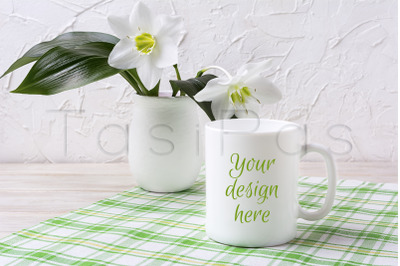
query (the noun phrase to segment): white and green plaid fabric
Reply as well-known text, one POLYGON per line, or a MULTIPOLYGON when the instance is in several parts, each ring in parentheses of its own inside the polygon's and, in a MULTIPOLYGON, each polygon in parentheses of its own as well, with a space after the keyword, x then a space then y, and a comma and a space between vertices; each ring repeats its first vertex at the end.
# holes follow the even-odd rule
MULTIPOLYGON (((315 222, 310 222, 299 219, 297 238, 288 244, 265 248, 240 248, 216 243, 207 238, 204 227, 205 215, 205 184, 203 175, 198 182, 189 190, 179 193, 151 193, 137 188, 121 193, 65 215, 45 221, 33 227, 13 234, 0 241, 0 265, 35 265, 39 264, 52 265, 167 265, 171 264, 188 265, 290 265, 295 264, 318 265, 397 265, 397 204, 397 186, 393 184, 379 184, 348 180, 339 182, 334 208, 326 218, 315 222)), ((323 200, 327 186, 324 178, 302 177, 299 181, 300 202, 304 207, 317 208, 323 200)))

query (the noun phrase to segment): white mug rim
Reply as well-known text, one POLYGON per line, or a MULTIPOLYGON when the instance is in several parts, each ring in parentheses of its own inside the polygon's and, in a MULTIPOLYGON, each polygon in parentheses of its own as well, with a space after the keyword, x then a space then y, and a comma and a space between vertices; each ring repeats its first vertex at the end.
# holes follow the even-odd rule
POLYGON ((279 133, 283 131, 287 132, 294 131, 298 130, 302 128, 300 125, 293 122, 283 120, 279 120, 260 118, 241 118, 237 119, 228 119, 218 120, 207 122, 205 126, 206 130, 210 130, 220 132, 226 134, 232 134, 249 135, 258 134, 256 135, 263 134, 275 134, 279 133), (264 123, 264 128, 259 127, 250 131, 243 131, 243 129, 231 129, 220 126, 222 125, 226 125, 226 123, 230 124, 254 122, 259 120, 260 125, 264 123), (274 124, 274 126, 280 125, 280 128, 266 128, 265 123, 274 124), (216 125, 221 124, 218 126, 216 125))

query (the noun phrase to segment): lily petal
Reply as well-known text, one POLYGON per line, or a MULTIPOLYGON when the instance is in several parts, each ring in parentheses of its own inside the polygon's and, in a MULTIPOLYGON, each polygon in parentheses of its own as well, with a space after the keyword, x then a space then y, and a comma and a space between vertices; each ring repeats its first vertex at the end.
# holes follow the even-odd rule
POLYGON ((137 71, 140 78, 145 87, 149 90, 153 89, 160 79, 162 75, 162 69, 160 68, 155 67, 151 60, 151 58, 147 56, 145 56, 141 65, 137 67, 137 71))
POLYGON ((229 100, 228 93, 228 87, 224 85, 220 85, 221 80, 220 78, 216 78, 209 81, 204 89, 199 92, 194 96, 195 100, 199 102, 206 101, 214 101, 214 99, 219 97, 223 95, 225 97, 229 100))
POLYGON ((125 38, 119 41, 114 47, 109 56, 108 60, 108 64, 113 67, 119 69, 130 69, 135 68, 141 64, 141 60, 139 53, 135 49, 135 43, 131 39, 125 38))
POLYGON ((110 27, 115 34, 116 34, 118 38, 122 39, 127 37, 128 36, 134 36, 136 33, 135 28, 132 28, 129 24, 129 18, 128 16, 122 17, 110 16, 107 18, 110 27))
POLYGON ((146 5, 141 2, 138 2, 135 6, 133 11, 131 14, 129 19, 130 23, 130 27, 131 27, 138 30, 139 31, 146 32, 151 34, 153 33, 154 35, 155 18, 154 14, 152 12, 146 5))
POLYGON ((243 66, 238 70, 237 75, 242 77, 244 80, 247 79, 254 77, 256 75, 257 77, 261 73, 267 70, 271 67, 271 60, 265 60, 260 62, 254 63, 249 63, 243 66))
POLYGON ((221 96, 214 98, 211 104, 212 114, 213 112, 214 116, 217 120, 222 119, 228 119, 232 117, 235 112, 234 107, 230 103, 229 98, 225 95, 221 95, 221 96))
POLYGON ((158 25, 161 26, 157 29, 155 29, 156 35, 161 38, 164 36, 168 36, 169 37, 175 41, 175 44, 178 44, 185 33, 184 28, 183 18, 179 16, 171 16, 161 15, 159 21, 160 21, 158 25))
POLYGON ((151 54, 154 63, 156 67, 161 68, 163 68, 171 66, 178 63, 178 48, 177 46, 172 39, 166 36, 162 37, 164 38, 157 38, 156 41, 156 45, 153 50, 151 54))
POLYGON ((260 76, 254 76, 251 78, 246 80, 245 83, 248 87, 254 89, 253 94, 253 96, 259 100, 262 104, 269 104, 274 103, 278 101, 282 98, 282 95, 278 88, 272 83, 268 80, 267 79, 260 76))

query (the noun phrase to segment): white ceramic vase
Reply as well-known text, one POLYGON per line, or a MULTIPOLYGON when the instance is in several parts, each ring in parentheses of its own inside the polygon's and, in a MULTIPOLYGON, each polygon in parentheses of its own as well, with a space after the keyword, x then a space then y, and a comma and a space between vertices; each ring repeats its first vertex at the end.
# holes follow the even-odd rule
POLYGON ((156 192, 175 192, 184 190, 189 188, 193 185, 197 178, 201 167, 201 159, 199 153, 199 142, 198 119, 196 105, 189 97, 158 97, 140 96, 136 95, 134 100, 132 116, 132 121, 129 130, 129 163, 132 174, 139 186, 146 190, 156 192))

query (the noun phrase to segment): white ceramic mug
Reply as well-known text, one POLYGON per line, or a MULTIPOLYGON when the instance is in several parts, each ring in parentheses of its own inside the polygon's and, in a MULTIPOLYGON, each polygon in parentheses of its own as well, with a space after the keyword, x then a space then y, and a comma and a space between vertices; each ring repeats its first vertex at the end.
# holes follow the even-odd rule
POLYGON ((283 244, 295 238, 297 219, 315 220, 320 219, 327 215, 333 204, 336 188, 336 175, 334 162, 329 151, 320 145, 312 144, 301 145, 301 127, 294 123, 283 121, 260 119, 234 119, 230 120, 220 120, 211 122, 206 125, 205 139, 206 173, 206 231, 208 236, 215 241, 230 245, 248 247, 259 247, 283 244), (297 180, 299 176, 299 162, 302 156, 309 152, 316 152, 322 155, 326 163, 328 175, 328 189, 325 201, 321 209, 312 212, 305 210, 298 204, 297 195, 297 180))
POLYGON ((149 191, 158 192, 175 192, 184 190, 190 188, 195 182, 201 169, 201 159, 199 151, 198 120, 196 109, 197 107, 194 101, 188 97, 152 97, 135 95, 135 101, 132 112, 132 121, 129 131, 129 161, 132 174, 139 186, 149 191))

